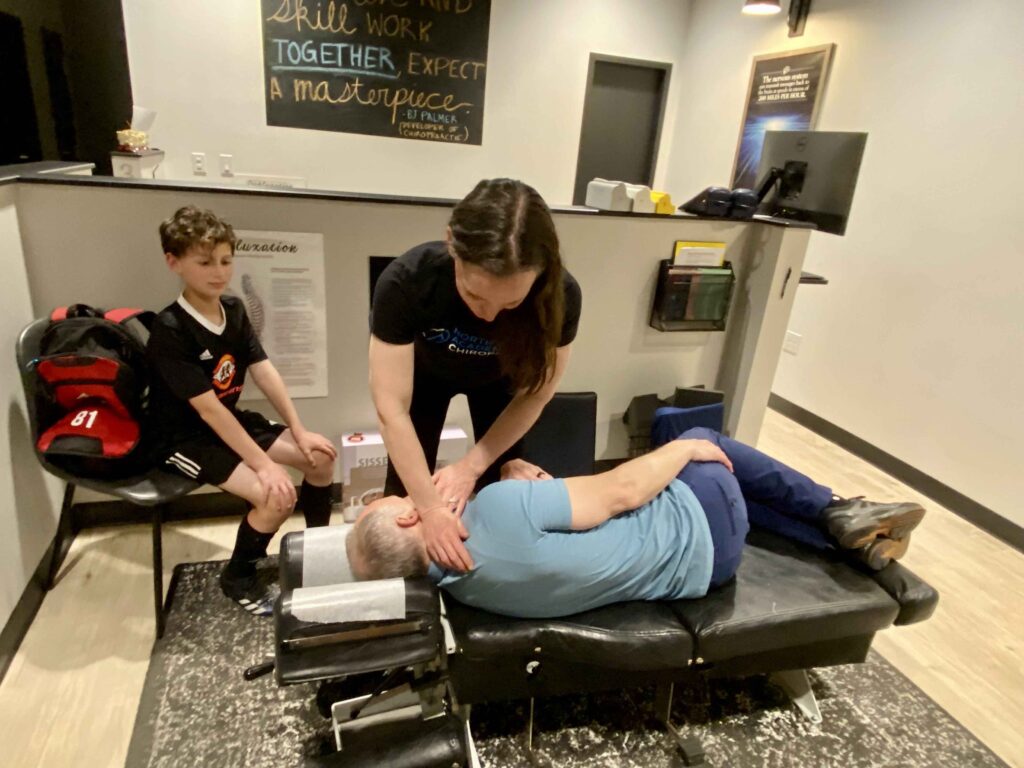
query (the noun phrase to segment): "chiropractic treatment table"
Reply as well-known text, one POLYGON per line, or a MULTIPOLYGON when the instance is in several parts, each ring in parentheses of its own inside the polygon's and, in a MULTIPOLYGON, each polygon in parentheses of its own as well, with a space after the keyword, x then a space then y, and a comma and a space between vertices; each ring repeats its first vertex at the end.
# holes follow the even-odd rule
MULTIPOLYGON (((526 738, 531 750, 534 698, 656 685, 656 711, 687 765, 703 764, 703 748, 669 721, 674 686, 713 677, 770 674, 810 720, 822 721, 804 669, 864 661, 877 630, 927 620, 937 605, 938 593, 897 562, 875 574, 839 554, 819 553, 762 532, 752 531, 735 581, 696 600, 621 603, 558 619, 513 619, 468 607, 447 596, 425 577, 352 583, 343 542, 351 526, 333 526, 285 535, 280 554, 281 597, 275 608, 275 676, 280 685, 319 682, 318 704, 322 713, 332 718, 338 752, 311 760, 307 765, 406 768, 478 766, 469 728, 471 705, 485 701, 530 699, 526 738)), ((575 475, 570 447, 592 467, 594 405, 577 395, 569 395, 538 423, 539 447, 525 450, 527 459, 575 475), (539 455, 555 433, 558 457, 539 455), (591 416, 580 424, 571 414, 591 416)), ((269 663, 253 673, 270 671, 269 663)))

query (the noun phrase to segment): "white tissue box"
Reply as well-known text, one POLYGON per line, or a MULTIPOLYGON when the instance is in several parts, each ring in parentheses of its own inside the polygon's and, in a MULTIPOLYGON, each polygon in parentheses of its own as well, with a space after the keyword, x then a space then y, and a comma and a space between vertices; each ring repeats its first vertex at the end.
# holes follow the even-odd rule
MULTIPOLYGON (((383 477, 388 465, 387 451, 381 434, 376 429, 357 432, 348 432, 334 441, 339 447, 339 456, 338 469, 340 473, 340 481, 345 485, 351 485, 351 474, 354 469, 377 470, 373 473, 383 477)), ((468 437, 462 428, 457 426, 446 426, 442 431, 438 452, 437 468, 439 468, 462 458, 468 450, 468 437)))

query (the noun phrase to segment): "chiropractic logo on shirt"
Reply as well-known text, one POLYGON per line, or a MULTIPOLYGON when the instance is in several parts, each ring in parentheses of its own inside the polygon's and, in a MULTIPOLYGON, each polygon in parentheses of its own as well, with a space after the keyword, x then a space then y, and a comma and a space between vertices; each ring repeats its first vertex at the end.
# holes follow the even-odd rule
POLYGON ((452 329, 440 328, 432 328, 422 333, 424 341, 440 346, 444 346, 451 352, 459 354, 475 356, 496 356, 496 348, 490 340, 466 333, 457 328, 452 329))
POLYGON ((212 379, 214 386, 219 390, 223 391, 228 389, 234 379, 237 368, 233 356, 229 354, 225 354, 220 359, 213 374, 212 379))

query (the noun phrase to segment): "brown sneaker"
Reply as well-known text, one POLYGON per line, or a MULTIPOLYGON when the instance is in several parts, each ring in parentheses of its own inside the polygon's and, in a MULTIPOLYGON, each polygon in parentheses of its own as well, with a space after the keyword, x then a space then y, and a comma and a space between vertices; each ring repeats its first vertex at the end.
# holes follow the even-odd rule
POLYGON ((843 500, 828 507, 822 512, 822 521, 842 549, 860 549, 867 546, 877 537, 886 537, 894 540, 903 539, 919 524, 926 511, 919 505, 914 503, 880 503, 859 499, 843 500))
POLYGON ((892 561, 901 558, 908 550, 910 539, 910 534, 900 539, 892 539, 885 537, 879 537, 867 545, 857 550, 857 558, 874 570, 878 571, 883 569, 892 561))

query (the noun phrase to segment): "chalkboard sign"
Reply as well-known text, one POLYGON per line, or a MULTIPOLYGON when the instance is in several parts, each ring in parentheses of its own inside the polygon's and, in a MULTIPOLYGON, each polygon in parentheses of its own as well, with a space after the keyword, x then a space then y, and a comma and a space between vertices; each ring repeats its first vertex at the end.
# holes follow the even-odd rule
POLYGON ((265 96, 268 125, 366 134, 452 143, 481 144, 490 10, 490 0, 261 0, 263 24, 265 96))

